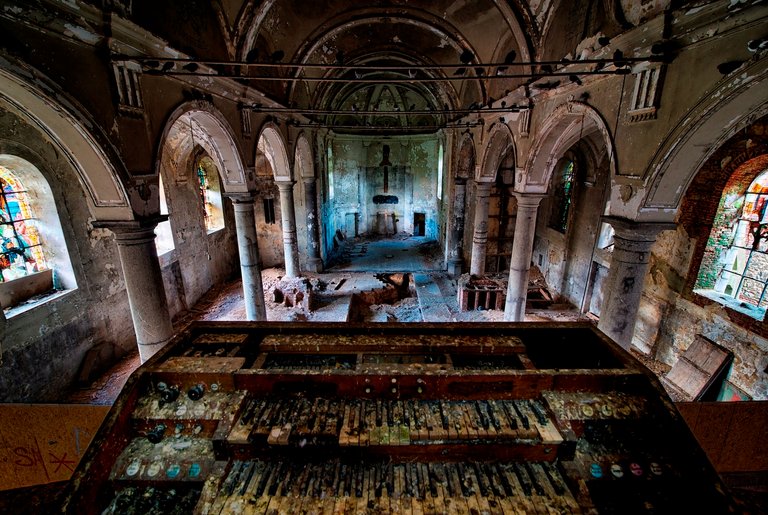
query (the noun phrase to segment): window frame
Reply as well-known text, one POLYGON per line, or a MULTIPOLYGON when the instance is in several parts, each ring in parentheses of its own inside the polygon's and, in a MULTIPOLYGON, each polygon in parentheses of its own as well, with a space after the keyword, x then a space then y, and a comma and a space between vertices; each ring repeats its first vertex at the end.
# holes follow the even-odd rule
POLYGON ((561 234, 567 234, 569 228, 575 189, 577 184, 577 176, 579 168, 578 161, 575 156, 569 153, 560 158, 555 165, 555 173, 552 178, 552 185, 551 204, 549 212, 548 227, 556 231, 561 234), (568 199, 564 208, 560 200, 562 198, 568 199), (566 190, 564 177, 568 178, 566 190), (569 172, 565 171, 570 168, 569 172))
POLYGON ((727 191, 722 192, 714 220, 720 222, 717 226, 714 222, 709 234, 708 244, 715 238, 723 239, 717 234, 730 232, 728 243, 716 255, 713 261, 700 263, 694 288, 694 292, 757 320, 764 320, 768 306, 768 267, 762 278, 748 276, 754 258, 760 255, 768 262, 768 167, 756 175, 745 189, 736 195, 727 191), (745 280, 762 284, 762 288, 756 304, 743 295, 745 280), (738 261, 739 256, 744 257, 746 252, 743 266, 739 266, 738 261), (745 211, 750 205, 755 206, 745 217, 745 211), (725 277, 737 278, 735 288, 731 287, 735 283, 725 277), (750 196, 755 196, 753 204, 748 202, 750 196), (757 222, 756 230, 752 232, 754 222, 757 222), (750 247, 750 233, 752 233, 752 242, 750 247), (763 188, 756 192, 757 185, 763 188), (732 218, 727 214, 730 209, 732 218))

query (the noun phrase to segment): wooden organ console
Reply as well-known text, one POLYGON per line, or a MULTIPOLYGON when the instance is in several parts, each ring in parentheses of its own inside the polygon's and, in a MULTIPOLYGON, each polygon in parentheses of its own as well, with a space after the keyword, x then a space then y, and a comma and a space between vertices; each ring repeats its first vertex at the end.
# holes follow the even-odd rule
POLYGON ((135 372, 129 380, 72 479, 62 511, 80 514, 355 514, 376 513, 539 514, 728 513, 739 511, 654 375, 589 324, 415 324, 389 325, 238 323, 196 323, 135 372))

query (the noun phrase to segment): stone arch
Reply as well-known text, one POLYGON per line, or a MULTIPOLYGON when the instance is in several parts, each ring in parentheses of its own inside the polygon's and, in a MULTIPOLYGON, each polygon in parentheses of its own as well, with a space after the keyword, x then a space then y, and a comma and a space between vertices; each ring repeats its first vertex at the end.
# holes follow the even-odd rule
POLYGON ((512 132, 506 124, 499 123, 492 127, 489 138, 489 142, 485 150, 482 162, 482 166, 478 169, 475 179, 478 182, 493 182, 496 177, 498 169, 503 160, 507 157, 510 151, 514 153, 515 150, 512 132))
POLYGON ((243 162, 232 130, 225 117, 211 103, 203 101, 192 101, 180 105, 169 117, 160 140, 158 167, 156 173, 160 173, 161 165, 168 170, 177 170, 180 178, 184 178, 191 167, 190 161, 194 156, 196 147, 202 147, 217 165, 225 193, 247 191, 243 162))
POLYGON ((43 75, 28 69, 14 68, 13 72, 0 66, 0 107, 8 109, 20 116, 42 132, 65 157, 75 170, 85 194, 89 211, 96 220, 132 220, 134 216, 125 188, 113 163, 120 162, 105 145, 99 143, 89 128, 98 126, 72 99, 66 98, 50 83, 41 84, 43 75))
POLYGON ((262 152, 271 166, 275 181, 288 181, 292 180, 292 172, 283 137, 274 123, 268 122, 262 129, 259 135, 257 147, 257 153, 262 152))
POLYGON ((641 219, 644 215, 658 218, 660 214, 671 221, 680 206, 684 194, 698 171, 710 156, 735 134, 768 113, 768 70, 758 61, 741 72, 721 81, 686 113, 663 141, 645 171, 647 190, 639 209, 641 219))
POLYGON ((537 193, 546 193, 554 169, 562 154, 578 142, 587 138, 591 141, 591 148, 597 153, 604 149, 611 158, 608 163, 612 177, 616 174, 616 154, 615 145, 607 125, 601 115, 591 106, 578 102, 568 102, 556 108, 542 128, 538 132, 536 140, 527 160, 524 173, 518 174, 516 190, 537 193))

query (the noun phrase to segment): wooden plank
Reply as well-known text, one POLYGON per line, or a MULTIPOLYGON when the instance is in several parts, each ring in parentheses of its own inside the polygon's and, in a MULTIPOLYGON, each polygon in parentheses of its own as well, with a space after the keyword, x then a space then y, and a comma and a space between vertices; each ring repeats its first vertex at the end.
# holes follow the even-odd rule
POLYGON ((96 432, 109 411, 109 406, 77 405, 56 405, 0 404, 0 490, 5 490, 69 480, 96 432))

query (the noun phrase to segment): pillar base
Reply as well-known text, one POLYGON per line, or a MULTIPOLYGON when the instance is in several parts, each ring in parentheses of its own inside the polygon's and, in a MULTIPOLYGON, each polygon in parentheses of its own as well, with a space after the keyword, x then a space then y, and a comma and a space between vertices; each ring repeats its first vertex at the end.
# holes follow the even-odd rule
POLYGON ((149 360, 152 356, 162 349, 170 340, 170 339, 158 343, 148 344, 138 344, 137 346, 139 351, 140 361, 142 364, 149 360))
POLYGON ((311 258, 307 260, 306 268, 307 266, 307 271, 315 273, 319 273, 323 272, 323 263, 321 259, 317 258, 311 258))
POLYGON ((464 262, 463 259, 452 259, 448 261, 447 273, 453 277, 458 277, 462 275, 464 262))

